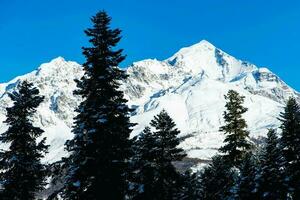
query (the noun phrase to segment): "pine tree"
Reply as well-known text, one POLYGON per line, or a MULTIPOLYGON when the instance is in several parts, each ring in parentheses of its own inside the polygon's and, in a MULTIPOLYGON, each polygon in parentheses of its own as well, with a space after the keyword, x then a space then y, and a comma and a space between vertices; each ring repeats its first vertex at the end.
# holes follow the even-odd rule
POLYGON ((243 200, 248 200, 259 199, 259 195, 257 186, 258 170, 258 166, 257 161, 251 153, 249 152, 250 153, 246 153, 242 162, 240 169, 240 173, 238 185, 238 189, 237 196, 238 194, 238 199, 243 200))
POLYGON ((148 200, 152 199, 153 191, 157 191, 155 183, 155 179, 157 172, 156 160, 157 152, 155 140, 154 136, 149 127, 145 127, 145 128, 137 137, 133 138, 134 144, 133 142, 134 155, 132 163, 133 163, 133 169, 134 173, 132 175, 131 179, 131 183, 133 186, 132 199, 143 199, 148 200))
POLYGON ((128 161, 131 155, 131 141, 129 138, 133 124, 130 123, 129 116, 130 110, 127 105, 123 93, 120 89, 120 80, 127 78, 125 72, 118 67, 119 63, 123 61, 125 57, 122 54, 122 49, 114 50, 121 38, 119 29, 111 29, 110 26, 111 19, 106 12, 101 11, 91 18, 93 24, 92 28, 88 28, 85 32, 90 39, 91 46, 83 49, 83 53, 87 60, 83 65, 84 75, 80 80, 76 80, 78 89, 74 91, 74 95, 79 95, 84 99, 76 110, 78 114, 75 118, 73 130, 74 138, 66 143, 66 147, 70 154, 68 161, 69 165, 67 172, 66 182, 63 194, 64 199, 73 199, 71 200, 84 199, 94 200, 103 199, 124 199, 128 188, 127 178, 128 170, 128 161))
POLYGON ((244 155, 250 149, 252 145, 249 141, 249 132, 246 130, 247 126, 246 121, 241 117, 248 109, 242 106, 244 102, 244 96, 240 96, 236 91, 230 90, 225 97, 227 101, 225 106, 226 110, 223 115, 224 116, 225 124, 224 126, 220 127, 220 131, 225 133, 226 137, 224 141, 225 145, 218 150, 226 155, 223 156, 231 165, 237 167, 240 165, 244 155))
POLYGON ((176 125, 166 111, 163 110, 152 120, 150 124, 155 131, 152 133, 149 128, 145 129, 137 142, 138 150, 136 154, 135 153, 138 172, 137 175, 139 185, 142 189, 135 199, 152 200, 167 200, 176 198, 182 185, 182 180, 179 173, 176 170, 172 163, 173 162, 182 160, 185 154, 182 148, 178 148, 180 141, 178 137, 177 137, 180 132, 176 127, 176 125))
POLYGON ((236 178, 237 175, 235 170, 231 168, 228 164, 223 158, 222 156, 217 155, 212 158, 212 162, 207 166, 205 167, 203 172, 202 173, 200 178, 201 182, 201 187, 200 192, 201 200, 219 200, 228 199, 233 195, 231 190, 234 186, 236 178))
POLYGON ((300 113, 298 104, 294 98, 290 98, 288 101, 284 110, 280 115, 280 119, 282 123, 281 127, 282 131, 282 136, 280 140, 283 157, 282 167, 284 168, 285 172, 285 182, 288 188, 289 192, 293 197, 293 199, 300 199, 300 113))
POLYGON ((177 136, 181 133, 176 127, 176 125, 172 119, 164 109, 149 123, 155 130, 153 134, 156 140, 157 146, 156 148, 157 152, 156 164, 158 167, 157 187, 159 190, 157 191, 159 194, 157 199, 164 200, 168 200, 173 198, 178 195, 177 192, 181 186, 181 182, 179 173, 176 170, 172 163, 173 162, 182 160, 186 155, 183 149, 179 148, 180 140, 177 136))
POLYGON ((8 125, 8 130, 1 134, 0 139, 1 142, 9 144, 9 149, 1 153, 0 167, 2 172, 0 176, 3 190, 1 199, 8 200, 34 200, 37 192, 43 189, 45 185, 46 166, 40 162, 47 150, 48 146, 45 143, 45 137, 39 143, 35 140, 43 134, 43 130, 33 125, 32 117, 35 115, 36 109, 45 98, 39 95, 39 90, 32 86, 34 85, 25 81, 18 85, 18 90, 8 94, 13 102, 13 106, 6 109, 7 113, 7 119, 3 122, 8 125))
POLYGON ((193 173, 189 170, 187 170, 182 176, 183 181, 183 185, 180 191, 177 199, 180 200, 194 200, 201 199, 200 191, 201 187, 200 178, 200 174, 198 173, 193 173))
POLYGON ((262 154, 260 159, 261 171, 259 182, 259 190, 261 194, 261 199, 266 200, 278 200, 285 199, 286 195, 285 188, 283 184, 283 173, 281 169, 280 164, 282 161, 282 155, 279 146, 279 140, 274 129, 270 129, 267 135, 266 143, 262 151, 262 154))

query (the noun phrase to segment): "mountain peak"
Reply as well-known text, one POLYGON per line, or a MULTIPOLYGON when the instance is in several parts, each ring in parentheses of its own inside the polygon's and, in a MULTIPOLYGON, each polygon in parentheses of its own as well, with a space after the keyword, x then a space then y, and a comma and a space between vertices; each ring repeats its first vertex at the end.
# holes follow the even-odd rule
POLYGON ((201 41, 193 45, 186 47, 182 48, 176 53, 171 57, 181 57, 195 55, 195 56, 200 53, 208 51, 215 51, 216 47, 212 44, 206 40, 201 40, 201 41))
POLYGON ((198 47, 203 48, 209 48, 213 49, 216 48, 213 44, 206 40, 201 40, 201 41, 187 48, 194 48, 192 47, 196 48, 200 48, 198 47))
POLYGON ((59 56, 59 57, 53 59, 49 62, 41 64, 38 68, 36 72, 37 75, 46 76, 52 75, 56 75, 61 74, 59 75, 66 74, 64 75, 72 74, 76 72, 80 71, 80 65, 75 62, 67 61, 62 57, 59 56))
POLYGON ((63 63, 67 62, 63 57, 59 56, 55 58, 50 61, 49 63, 56 65, 59 65, 63 63))
POLYGON ((59 57, 53 59, 48 62, 44 63, 39 66, 38 71, 43 70, 51 70, 61 67, 65 66, 67 63, 67 62, 63 57, 59 56, 59 57))
POLYGON ((171 65, 178 67, 184 71, 192 73, 193 75, 202 74, 212 79, 216 79, 220 80, 229 81, 240 74, 246 71, 252 71, 255 67, 251 65, 247 66, 243 64, 240 60, 236 59, 223 51, 217 48, 212 44, 205 40, 203 40, 191 46, 187 47, 181 49, 171 57, 165 61, 171 65))

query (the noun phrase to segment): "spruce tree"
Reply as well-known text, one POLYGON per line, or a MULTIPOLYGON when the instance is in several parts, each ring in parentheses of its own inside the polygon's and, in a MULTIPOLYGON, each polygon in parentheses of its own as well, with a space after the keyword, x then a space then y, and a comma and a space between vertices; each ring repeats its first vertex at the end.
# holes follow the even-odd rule
POLYGON ((212 162, 207 166, 205 167, 203 172, 202 173, 200 178, 201 182, 201 187, 200 192, 201 200, 215 200, 228 199, 233 196, 233 191, 231 191, 234 186, 236 178, 237 175, 235 170, 230 167, 227 162, 225 162, 222 156, 217 155, 212 158, 212 162))
POLYGON ((246 152, 250 149, 252 145, 249 141, 249 133, 247 130, 247 125, 245 120, 244 120, 242 115, 247 111, 247 108, 243 107, 244 100, 245 96, 240 96, 237 92, 233 90, 229 90, 225 98, 227 101, 225 106, 226 110, 223 115, 224 117, 225 125, 220 127, 220 131, 225 134, 225 139, 224 141, 225 145, 218 150, 223 153, 224 153, 224 157, 228 163, 233 166, 238 167, 241 163, 246 152))
POLYGON ((266 143, 262 151, 262 155, 260 157, 261 173, 259 179, 259 191, 261 194, 261 199, 266 200, 278 200, 285 199, 286 195, 285 188, 283 184, 283 173, 281 169, 280 163, 282 162, 282 155, 279 146, 279 140, 274 129, 269 129, 267 136, 266 143))
POLYGON ((153 192, 156 191, 155 178, 157 174, 156 157, 157 156, 156 145, 154 136, 149 127, 145 127, 145 128, 137 137, 133 138, 134 143, 133 141, 134 156, 132 161, 133 165, 132 169, 134 171, 131 176, 131 182, 133 189, 132 199, 143 199, 148 200, 152 199, 153 192))
POLYGON ((157 153, 156 164, 158 168, 157 186, 159 195, 157 199, 164 200, 168 200, 173 198, 178 195, 177 193, 179 189, 182 185, 181 184, 180 176, 173 165, 173 162, 182 160, 186 155, 183 149, 178 147, 180 140, 177 136, 181 133, 176 127, 175 123, 165 110, 163 110, 149 123, 155 130, 153 134, 156 140, 157 145, 156 149, 157 153))
POLYGON ((40 162, 47 150, 48 146, 45 143, 45 137, 39 142, 37 142, 37 138, 41 136, 43 130, 33 125, 32 117, 35 115, 36 109, 44 99, 44 97, 39 95, 39 90, 26 80, 18 85, 17 89, 18 90, 8 94, 13 102, 12 107, 7 108, 7 117, 4 123, 8 125, 8 129, 0 135, 0 141, 9 145, 9 148, 5 151, 1 153, 1 158, 0 165, 1 171, 2 195, 1 199, 8 200, 34 200, 36 193, 43 189, 45 185, 46 166, 40 162))
POLYGON ((180 200, 192 200, 201 199, 200 191, 201 187, 200 178, 200 173, 192 173, 191 170, 187 170, 182 176, 183 182, 182 187, 180 191, 177 199, 180 200))
POLYGON ((258 166, 257 161, 250 151, 249 153, 245 154, 245 155, 240 168, 240 172, 238 184, 238 190, 237 194, 238 198, 236 199, 244 200, 248 200, 259 199, 259 195, 257 185, 257 181, 259 173, 258 172, 258 166))
POLYGON ((128 188, 127 178, 128 170, 128 160, 131 155, 131 141, 129 138, 133 124, 130 123, 129 114, 130 110, 127 105, 123 93, 120 89, 120 80, 127 78, 125 72, 118 67, 119 63, 123 61, 125 57, 122 54, 122 49, 115 49, 121 38, 119 29, 111 29, 110 26, 111 19, 106 12, 101 11, 91 18, 93 26, 85 31, 86 35, 89 37, 90 47, 83 48, 83 53, 87 60, 83 65, 84 75, 80 80, 76 80, 78 89, 73 92, 84 99, 76 110, 78 114, 75 118, 73 130, 74 138, 66 143, 66 148, 70 154, 68 161, 69 166, 67 171, 66 182, 63 194, 64 199, 80 200, 85 199, 93 200, 104 199, 124 199, 128 188))
POLYGON ((145 129, 139 138, 137 143, 138 149, 137 153, 135 154, 137 166, 137 182, 141 189, 139 194, 133 199, 148 200, 168 200, 177 198, 179 190, 182 186, 182 180, 180 174, 178 173, 173 165, 173 161, 180 161, 185 155, 184 150, 178 147, 180 141, 178 137, 177 137, 180 132, 177 128, 171 117, 164 110, 152 119, 150 124, 154 130, 152 133, 149 128, 145 129))
POLYGON ((292 195, 293 199, 300 199, 300 115, 299 106, 294 98, 290 98, 288 101, 284 110, 280 115, 280 120, 282 123, 281 128, 282 132, 282 136, 280 140, 281 149, 283 157, 282 167, 283 167, 285 171, 285 175, 284 179, 286 184, 288 188, 288 192, 292 195))

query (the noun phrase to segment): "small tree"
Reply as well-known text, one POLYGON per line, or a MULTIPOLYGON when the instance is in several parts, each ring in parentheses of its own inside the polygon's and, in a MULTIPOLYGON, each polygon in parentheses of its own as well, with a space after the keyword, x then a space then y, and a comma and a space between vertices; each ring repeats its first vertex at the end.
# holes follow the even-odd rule
POLYGON ((156 130, 152 133, 149 128, 146 128, 138 139, 135 146, 136 151, 135 158, 137 172, 136 177, 139 188, 142 188, 139 193, 134 199, 165 200, 173 199, 177 196, 181 186, 182 186, 182 180, 179 173, 176 170, 172 163, 175 161, 180 161, 185 155, 184 150, 178 147, 180 141, 178 137, 177 137, 180 132, 176 127, 176 125, 166 111, 162 110, 149 124, 156 130))
POLYGON ((237 196, 238 194, 238 199, 243 200, 248 200, 259 199, 259 195, 257 187, 258 170, 258 166, 257 161, 253 155, 250 152, 245 155, 240 168, 240 173, 238 185, 238 189, 237 196))
POLYGON ((183 185, 177 199, 180 200, 190 200, 201 199, 200 189, 201 189, 200 177, 200 173, 193 173, 189 170, 182 175, 183 183, 183 185))
POLYGON ((178 136, 180 132, 176 127, 176 125, 172 119, 164 109, 149 123, 155 130, 153 134, 156 139, 157 147, 156 147, 158 152, 157 159, 158 173, 159 173, 157 185, 159 189, 160 197, 157 199, 164 200, 171 199, 177 192, 181 185, 180 177, 178 173, 172 163, 173 162, 182 160, 186 155, 183 149, 178 147, 180 140, 178 136))
POLYGON ((230 90, 225 97, 227 101, 225 106, 226 110, 223 115, 224 116, 225 124, 224 126, 220 127, 220 131, 225 133, 226 137, 224 141, 225 145, 218 150, 223 153, 224 153, 224 157, 230 165, 238 167, 241 163, 246 152, 250 149, 252 145, 249 141, 249 132, 246 130, 247 126, 246 121, 241 117, 248 109, 242 106, 244 101, 244 97, 239 95, 236 91, 230 90))
POLYGON ((280 140, 281 149, 283 156, 282 168, 284 166, 285 174, 285 182, 288 188, 289 193, 293 196, 293 199, 300 199, 300 113, 298 104, 294 98, 290 98, 288 101, 284 110, 280 115, 280 120, 282 123, 281 127, 282 131, 282 136, 280 140))
POLYGON ((279 146, 279 140, 274 129, 270 129, 267 135, 266 143, 262 151, 262 154, 260 159, 261 171, 259 182, 259 191, 261 194, 261 199, 266 200, 277 200, 286 199, 286 194, 285 187, 283 183, 283 172, 281 169, 280 164, 282 161, 282 155, 279 146))
POLYGON ((1 154, 1 179, 3 190, 2 199, 9 200, 34 200, 37 192, 43 189, 45 184, 46 166, 40 162, 47 150, 48 146, 45 143, 45 137, 39 143, 35 140, 43 134, 43 130, 33 125, 32 118, 36 111, 36 109, 45 98, 39 95, 39 90, 30 83, 25 81, 18 85, 18 90, 8 94, 13 102, 13 106, 6 109, 7 113, 7 119, 3 122, 8 125, 7 131, 1 134, 0 141, 9 144, 9 148, 1 154))
POLYGON ((229 166, 227 162, 225 162, 222 156, 216 156, 212 157, 212 162, 206 167, 205 167, 203 172, 202 173, 200 178, 201 182, 201 188, 200 190, 201 200, 215 200, 228 199, 233 195, 233 191, 230 191, 233 189, 237 175, 234 169, 233 169, 229 166))
POLYGON ((155 182, 155 178, 157 174, 156 158, 157 156, 156 145, 154 136, 149 127, 145 127, 145 128, 137 137, 133 138, 134 144, 133 142, 134 156, 132 161, 133 165, 133 172, 131 176, 131 181, 133 192, 133 199, 152 199, 153 192, 157 190, 155 182))

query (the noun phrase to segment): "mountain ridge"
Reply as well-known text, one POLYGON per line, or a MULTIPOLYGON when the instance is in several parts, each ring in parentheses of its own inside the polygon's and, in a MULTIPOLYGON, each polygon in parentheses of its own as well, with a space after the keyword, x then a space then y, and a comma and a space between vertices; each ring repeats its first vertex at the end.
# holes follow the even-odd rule
MULTIPOLYGON (((215 153, 217 148, 222 144, 223 135, 217 131, 223 122, 222 118, 225 102, 223 96, 230 89, 236 90, 246 97, 244 105, 250 109, 245 115, 252 138, 258 138, 264 136, 268 127, 276 128, 279 124, 277 117, 288 97, 293 96, 299 101, 300 94, 290 87, 276 75, 266 68, 260 68, 248 62, 239 60, 219 49, 207 41, 203 40, 197 44, 181 49, 172 56, 164 60, 148 59, 136 62, 125 69, 130 78, 123 82, 121 88, 125 92, 125 97, 129 100, 128 105, 136 109, 132 114, 131 121, 138 123, 132 135, 138 134, 160 110, 166 109, 175 121, 182 132, 182 136, 190 135, 181 145, 187 152, 189 157, 204 159, 208 159, 215 153)), ((61 56, 47 63, 42 64, 38 69, 5 83, 0 84, 0 121, 5 120, 5 108, 11 104, 6 92, 14 91, 19 81, 25 79, 34 83, 40 90, 41 94, 45 96, 45 100, 39 108, 34 120, 36 124, 45 130, 44 136, 48 137, 47 142, 51 145, 49 153, 44 161, 53 162, 66 155, 63 144, 66 140, 72 138, 71 128, 75 110, 82 98, 73 95, 73 91, 76 87, 74 80, 80 78, 83 74, 82 67, 75 62, 66 61, 61 56)), ((0 127, 1 132, 5 130, 6 126, 2 123, 0 127)))

